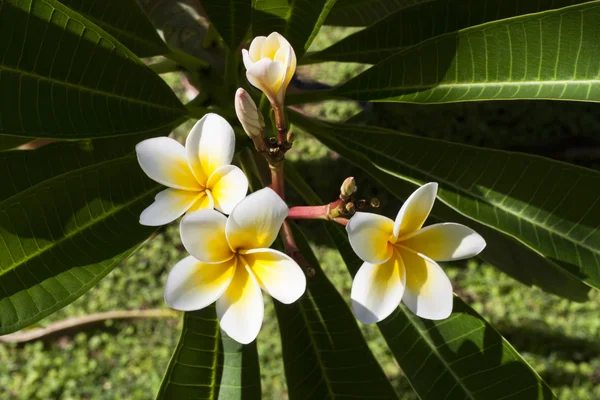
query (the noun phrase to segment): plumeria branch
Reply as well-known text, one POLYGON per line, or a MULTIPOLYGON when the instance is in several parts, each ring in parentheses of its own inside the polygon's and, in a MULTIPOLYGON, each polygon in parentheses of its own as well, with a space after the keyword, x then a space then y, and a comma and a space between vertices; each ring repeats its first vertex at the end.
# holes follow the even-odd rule
POLYGON ((280 231, 280 237, 282 240, 284 247, 285 253, 295 260, 298 264, 305 272, 307 276, 311 277, 315 275, 315 270, 310 265, 299 249, 295 241, 291 228, 289 221, 284 221, 282 227, 280 231))
POLYGON ((369 207, 374 208, 378 208, 380 204, 379 200, 376 198, 356 200, 356 184, 353 177, 350 177, 345 180, 340 188, 340 194, 338 200, 325 205, 313 206, 297 206, 291 208, 288 215, 287 219, 319 219, 330 220, 346 226, 349 218, 353 216, 357 210, 363 210, 369 207))

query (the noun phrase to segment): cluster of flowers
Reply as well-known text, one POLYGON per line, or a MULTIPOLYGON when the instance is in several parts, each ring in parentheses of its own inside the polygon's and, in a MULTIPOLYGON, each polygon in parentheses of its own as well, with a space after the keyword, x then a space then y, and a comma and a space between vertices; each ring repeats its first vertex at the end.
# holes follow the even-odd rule
MULTIPOLYGON (((247 196, 248 182, 242 170, 231 164, 235 147, 235 135, 229 123, 217 114, 206 114, 193 128, 187 138, 185 146, 168 137, 151 138, 136 145, 139 165, 150 178, 168 188, 158 193, 153 203, 140 216, 140 224, 154 226, 167 224, 186 214, 181 220, 180 229, 182 243, 190 255, 177 263, 170 271, 165 290, 165 301, 172 308, 185 311, 200 310, 216 302, 216 309, 221 328, 231 337, 242 344, 251 343, 257 336, 263 321, 264 308, 261 289, 282 303, 289 304, 299 299, 307 289, 305 273, 294 259, 279 251, 270 249, 289 211, 285 202, 270 188, 261 189, 247 196)), ((422 227, 436 199, 437 184, 429 183, 416 190, 402 206, 395 220, 374 214, 357 212, 346 225, 352 248, 364 262, 354 279, 351 295, 353 311, 362 323, 378 322, 390 315, 402 300, 417 316, 429 319, 442 319, 450 316, 453 301, 451 283, 436 261, 456 260, 474 256, 485 247, 484 239, 472 230, 459 224, 445 223, 422 227)), ((283 106, 283 98, 296 66, 296 57, 288 41, 276 32, 266 37, 256 37, 248 50, 242 50, 248 81, 266 95, 274 106, 283 106)), ((253 101, 246 92, 237 92, 236 111, 248 136, 256 135, 265 127, 253 101)))

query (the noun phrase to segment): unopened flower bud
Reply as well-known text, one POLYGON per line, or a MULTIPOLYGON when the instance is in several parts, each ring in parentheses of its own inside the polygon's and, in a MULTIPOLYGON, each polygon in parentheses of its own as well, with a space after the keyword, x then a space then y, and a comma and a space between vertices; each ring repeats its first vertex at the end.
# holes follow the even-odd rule
POLYGON ((244 130, 249 137, 253 139, 262 137, 264 132, 265 124, 262 115, 258 110, 254 102, 251 97, 243 88, 239 88, 236 93, 235 98, 235 106, 236 114, 244 130))
POLYGON ((347 203, 345 207, 346 212, 352 215, 356 212, 356 208, 354 203, 347 203))
POLYGON ((356 192, 357 189, 356 184, 354 177, 347 177, 342 184, 340 189, 340 193, 342 196, 349 197, 356 192))
POLYGON ((274 107, 282 107, 283 105, 286 90, 296 69, 296 55, 290 43, 279 33, 273 32, 267 37, 261 36, 255 37, 251 43, 249 50, 242 50, 243 60, 246 70, 246 75, 249 82, 264 93, 274 107))
POLYGON ((381 203, 380 204, 380 200, 377 198, 372 198, 370 201, 370 203, 371 207, 375 208, 379 208, 381 203))

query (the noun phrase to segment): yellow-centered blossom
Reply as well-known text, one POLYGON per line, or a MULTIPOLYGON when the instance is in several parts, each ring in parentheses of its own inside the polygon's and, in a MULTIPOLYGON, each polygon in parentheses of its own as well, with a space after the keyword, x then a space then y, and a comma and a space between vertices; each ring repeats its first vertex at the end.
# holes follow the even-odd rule
POLYGON ((265 188, 248 196, 235 207, 228 218, 215 210, 202 210, 187 214, 181 221, 181 236, 183 244, 191 255, 177 263, 169 273, 165 291, 165 301, 172 308, 184 311, 198 310, 206 307, 216 301, 216 309, 221 328, 233 339, 244 344, 252 342, 259 333, 263 318, 264 308, 261 289, 282 303, 289 304, 301 297, 306 287, 305 275, 296 262, 284 253, 269 248, 275 239, 288 212, 288 207, 271 188, 265 188))
POLYGON ((350 220, 347 226, 351 247, 364 262, 354 279, 351 293, 352 307, 358 319, 364 323, 374 323, 383 320, 397 308, 401 301, 413 312, 420 317, 433 320, 445 319, 451 314, 453 303, 452 287, 448 278, 436 261, 447 261, 463 259, 475 256, 483 250, 486 244, 483 238, 470 228, 456 223, 443 223, 422 227, 434 204, 438 187, 437 183, 428 183, 415 191, 402 206, 395 221, 380 215, 358 212, 350 220))
POLYGON ((137 158, 142 169, 153 180, 170 188, 158 193, 153 203, 140 214, 141 225, 156 226, 163 225, 173 221, 185 213, 203 209, 216 209, 227 214, 246 196, 248 185, 247 178, 239 168, 230 164, 235 151, 235 138, 233 130, 227 121, 218 115, 210 113, 206 115, 195 124, 187 138, 185 147, 172 138, 161 137, 144 140, 136 146, 137 158))
POLYGON ((284 102, 285 92, 295 72, 296 66, 296 55, 291 45, 283 36, 276 32, 272 32, 268 37, 260 36, 254 38, 248 50, 242 49, 243 59, 246 70, 246 75, 249 82, 264 93, 268 98, 272 105, 282 107, 284 102))

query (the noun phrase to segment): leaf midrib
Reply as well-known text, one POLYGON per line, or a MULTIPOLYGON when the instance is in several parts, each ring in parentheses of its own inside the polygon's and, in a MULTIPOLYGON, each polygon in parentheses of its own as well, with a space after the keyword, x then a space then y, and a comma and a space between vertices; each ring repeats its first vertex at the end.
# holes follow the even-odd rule
POLYGON ((168 110, 179 114, 183 114, 184 110, 182 107, 175 108, 154 103, 136 98, 128 97, 117 94, 87 87, 64 81, 59 80, 31 72, 13 68, 0 64, 0 71, 5 70, 12 73, 19 74, 30 77, 36 80, 46 81, 58 85, 73 88, 82 91, 107 97, 111 97, 133 103, 137 103, 156 108, 168 110))
MULTIPOLYGON (((367 148, 387 159, 400 164, 409 169, 415 170, 424 175, 434 177, 440 182, 451 187, 458 192, 460 192, 469 197, 471 197, 479 200, 493 208, 497 208, 517 218, 530 223, 540 229, 547 231, 560 237, 576 245, 586 249, 596 254, 600 254, 600 250, 591 247, 581 242, 579 242, 561 232, 555 230, 550 227, 545 226, 534 220, 515 214, 513 211, 499 205, 491 203, 480 195, 469 192, 465 189, 461 188, 434 174, 421 169, 415 166, 396 159, 370 147, 364 146, 359 142, 348 137, 344 137, 344 139, 352 142, 360 148, 361 147, 367 148)), ((387 173, 396 175, 396 172, 390 171, 378 165, 378 168, 387 173)), ((449 205, 442 197, 439 198, 444 202, 449 205)), ((390 132, 390 135, 395 136, 402 136, 400 135, 396 135, 390 132)))
MULTIPOLYGON (((318 366, 322 373, 321 374, 326 385, 330 398, 331 399, 335 399, 336 396, 332 389, 332 385, 326 370, 323 368, 324 362, 323 364, 322 356, 320 352, 320 348, 317 343, 313 335, 312 329, 310 326, 310 322, 307 317, 305 313, 303 305, 301 299, 299 302, 299 308, 303 319, 307 328, 307 332, 313 349, 318 361, 318 366)), ((311 302, 315 306, 313 297, 312 299, 312 294, 308 291, 308 296, 311 302)), ((318 313, 319 317, 322 322, 322 317, 319 311, 318 313)), ((319 309, 315 307, 315 311, 319 309)))
MULTIPOLYGON (((0 277, 12 270, 43 254, 67 241, 86 230, 127 208, 144 198, 158 190, 159 186, 157 185, 145 191, 131 200, 121 204, 102 214, 100 218, 92 218, 87 222, 45 247, 27 255, 19 261, 14 263, 10 266, 0 272, 0 277)), ((129 156, 118 159, 110 160, 112 162, 105 162, 104 165, 117 164, 132 156, 129 156)), ((75 171, 78 172, 84 170, 84 169, 75 171)), ((1 202, 0 206, 2 206, 4 202, 1 202)), ((50 181, 50 180, 42 182, 44 183, 50 181)), ((98 164, 93 165, 97 166, 98 164)))
POLYGON ((461 88, 480 87, 488 87, 501 86, 505 87, 524 86, 564 85, 600 84, 600 79, 586 79, 574 80, 549 80, 527 81, 500 81, 451 83, 445 83, 429 85, 419 85, 397 86, 384 88, 370 89, 360 89, 341 91, 343 94, 354 93, 381 92, 404 90, 419 90, 424 89, 428 90, 461 88))

